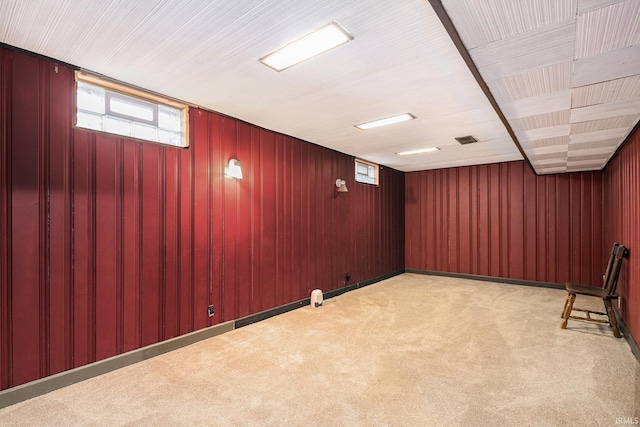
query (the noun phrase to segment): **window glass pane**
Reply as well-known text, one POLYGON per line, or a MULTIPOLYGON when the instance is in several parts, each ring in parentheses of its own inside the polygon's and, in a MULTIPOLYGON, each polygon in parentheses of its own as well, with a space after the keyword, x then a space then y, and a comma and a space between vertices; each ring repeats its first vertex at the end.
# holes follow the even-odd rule
POLYGON ((77 90, 76 95, 76 123, 78 127, 142 139, 182 147, 188 146, 184 119, 187 114, 187 106, 174 105, 170 106, 157 99, 156 95, 151 95, 147 98, 134 89, 129 92, 129 88, 120 87, 112 82, 107 83, 103 86, 92 77, 85 76, 81 73, 76 73, 77 90))
POLYGON ((131 121, 126 120, 109 116, 105 116, 106 121, 105 126, 105 131, 121 135, 127 136, 131 136, 131 131, 132 125, 131 121))
POLYGON ((365 183, 367 184, 378 185, 378 179, 377 175, 378 171, 378 166, 374 164, 368 164, 363 162, 355 161, 355 178, 357 182, 365 183))
POLYGON ((159 121, 158 125, 160 128, 177 132, 180 132, 181 128, 181 112, 180 110, 162 105, 159 105, 159 121))
POLYGON ((82 110, 89 111, 101 114, 105 114, 105 89, 82 82, 78 82, 77 93, 77 108, 82 110))
POLYGON ((154 121, 154 109, 152 106, 143 104, 120 96, 111 96, 109 106, 110 110, 116 113, 148 121, 154 121))
POLYGON ((174 132, 166 131, 158 128, 158 142, 160 142, 172 145, 179 146, 181 145, 181 136, 180 132, 174 132))
POLYGON ((94 114, 82 111, 78 111, 77 116, 77 126, 89 129, 98 130, 102 130, 102 115, 94 114))
POLYGON ((158 141, 158 129, 154 126, 144 124, 135 122, 133 124, 132 136, 138 138, 145 139, 153 141, 158 141))

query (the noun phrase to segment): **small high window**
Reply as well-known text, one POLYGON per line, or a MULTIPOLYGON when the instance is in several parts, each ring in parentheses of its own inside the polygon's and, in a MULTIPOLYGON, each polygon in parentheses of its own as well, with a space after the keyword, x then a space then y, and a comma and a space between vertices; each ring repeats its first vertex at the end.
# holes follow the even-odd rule
POLYGON ((187 106, 161 97, 81 73, 76 73, 77 88, 76 97, 76 126, 89 129, 147 140, 180 147, 188 147, 187 130, 187 106))
POLYGON ((375 185, 378 185, 378 172, 379 168, 377 164, 375 164, 358 159, 355 159, 355 180, 358 182, 375 185))

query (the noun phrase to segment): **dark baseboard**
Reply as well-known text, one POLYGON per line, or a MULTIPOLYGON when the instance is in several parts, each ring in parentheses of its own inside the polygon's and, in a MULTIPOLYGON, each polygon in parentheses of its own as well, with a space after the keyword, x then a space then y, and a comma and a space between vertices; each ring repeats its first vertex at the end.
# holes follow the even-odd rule
POLYGON ((53 391, 130 365, 218 335, 234 329, 234 322, 226 322, 151 345, 106 359, 46 377, 8 389, 0 391, 0 409, 31 398, 48 393, 53 391))
POLYGON ((327 299, 335 297, 354 290, 397 276, 404 273, 406 270, 399 270, 394 272, 357 283, 351 284, 335 290, 329 291, 323 294, 323 298, 327 299))
POLYGON ((565 289, 565 284, 515 279, 498 277, 459 273, 444 272, 427 270, 409 269, 405 269, 405 273, 411 273, 429 275, 458 278, 501 283, 510 284, 539 287, 558 289, 565 289))
MULTIPOLYGON (((0 409, 29 399, 121 368, 221 334, 304 306, 310 304, 310 297, 238 319, 187 334, 96 362, 4 390, 0 392, 0 409)), ((339 295, 345 292, 363 287, 403 273, 404 269, 348 286, 325 294, 325 298, 339 295)))
POLYGON ((306 298, 301 300, 290 303, 257 313, 235 320, 236 329, 279 315, 310 304, 310 298, 306 298))
MULTIPOLYGON (((310 304, 310 297, 301 300, 235 320, 197 331, 120 355, 14 387, 0 392, 0 409, 17 403, 121 368, 227 332, 310 304)), ((507 279, 495 277, 421 270, 406 269, 373 278, 324 293, 323 298, 328 299, 390 278, 405 273, 411 273, 469 279, 530 286, 564 289, 565 285, 541 282, 507 279)), ((619 320, 620 328, 628 342, 635 357, 640 361, 640 349, 616 310, 619 320)))
MULTIPOLYGON (((301 300, 270 309, 235 320, 235 325, 236 329, 267 319, 310 304, 310 298, 306 298, 301 300)), ((398 270, 398 271, 353 284, 345 286, 341 288, 323 293, 323 299, 327 299, 335 297, 356 289, 373 284, 404 273, 404 270, 398 270)))
POLYGON ((634 338, 630 333, 627 326, 617 308, 614 306, 614 310, 618 324, 618 325, 624 338, 625 338, 628 343, 630 347, 632 352, 638 361, 640 363, 640 348, 634 338))

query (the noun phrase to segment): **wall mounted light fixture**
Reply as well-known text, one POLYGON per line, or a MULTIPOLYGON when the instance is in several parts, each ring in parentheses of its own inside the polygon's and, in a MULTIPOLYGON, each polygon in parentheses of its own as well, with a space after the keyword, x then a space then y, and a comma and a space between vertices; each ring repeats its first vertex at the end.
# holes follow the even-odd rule
POLYGON ((348 192, 348 189, 347 189, 345 180, 339 179, 337 179, 335 183, 337 188, 337 191, 340 192, 348 192))
POLYGON ((228 167, 225 168, 225 174, 226 176, 238 179, 242 179, 243 177, 242 171, 240 163, 237 159, 230 159, 228 167))

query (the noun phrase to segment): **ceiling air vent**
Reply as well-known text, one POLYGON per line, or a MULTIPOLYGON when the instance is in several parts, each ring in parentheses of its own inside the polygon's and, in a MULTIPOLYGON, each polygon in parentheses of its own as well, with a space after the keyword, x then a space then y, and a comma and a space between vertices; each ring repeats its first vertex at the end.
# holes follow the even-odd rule
POLYGON ((467 136, 459 137, 455 137, 455 138, 459 143, 463 145, 477 142, 477 141, 473 136, 469 135, 467 136))

